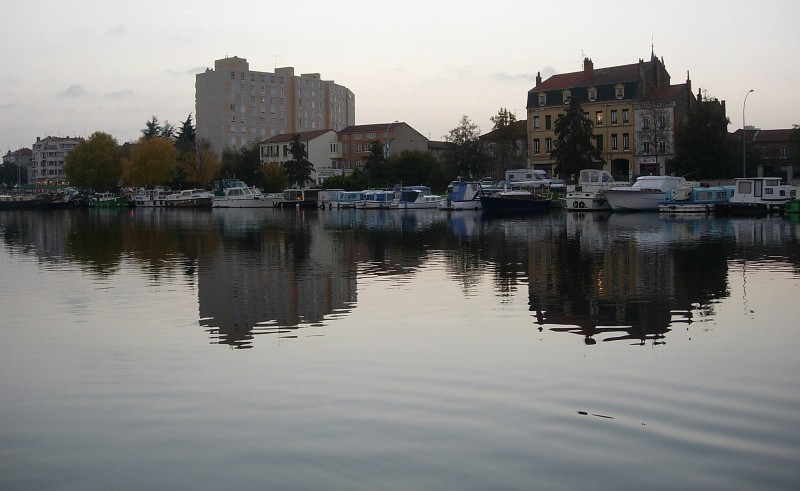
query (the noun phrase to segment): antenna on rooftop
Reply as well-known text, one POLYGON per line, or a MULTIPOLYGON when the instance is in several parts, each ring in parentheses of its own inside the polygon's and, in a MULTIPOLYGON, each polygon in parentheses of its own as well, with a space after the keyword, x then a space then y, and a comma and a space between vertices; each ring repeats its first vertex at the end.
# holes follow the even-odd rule
POLYGON ((269 56, 272 56, 274 59, 274 70, 277 69, 277 61, 280 56, 281 55, 277 55, 274 54, 269 56))

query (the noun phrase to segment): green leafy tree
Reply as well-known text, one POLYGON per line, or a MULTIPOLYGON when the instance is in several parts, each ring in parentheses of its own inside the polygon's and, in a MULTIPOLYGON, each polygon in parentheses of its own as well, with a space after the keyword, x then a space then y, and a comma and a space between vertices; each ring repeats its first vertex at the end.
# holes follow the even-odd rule
POLYGON ((16 185, 19 183, 27 183, 27 169, 21 166, 19 166, 10 162, 5 162, 0 167, 0 183, 6 187, 11 187, 16 185))
POLYGON ((280 192, 288 187, 289 180, 283 166, 278 164, 265 164, 263 171, 265 176, 264 185, 264 191, 269 192, 280 192))
POLYGON ((147 138, 150 138, 158 136, 172 140, 175 135, 176 127, 167 121, 162 125, 154 114, 145 124, 145 128, 141 130, 142 135, 147 138))
POLYGON ((718 178, 728 178, 737 175, 728 140, 727 126, 729 122, 717 99, 708 99, 700 102, 688 115, 686 123, 676 134, 676 156, 669 164, 670 171, 676 175, 690 176, 694 179, 718 178))
POLYGON ((98 131, 89 136, 86 140, 82 141, 64 157, 64 171, 70 184, 79 188, 90 188, 96 191, 107 191, 119 186, 122 170, 122 165, 119 146, 116 139, 108 133, 98 131))
POLYGON ((283 166, 290 185, 295 185, 302 188, 309 181, 314 168, 313 164, 309 161, 305 145, 300 140, 299 134, 295 134, 292 138, 289 147, 289 152, 292 156, 292 159, 284 162, 283 166))
POLYGON ((366 172, 370 185, 376 187, 385 187, 391 185, 395 180, 391 163, 386 159, 383 145, 376 140, 371 142, 370 147, 370 153, 367 158, 366 167, 366 172))
POLYGON ((795 167, 800 166, 800 125, 794 124, 789 139, 789 160, 795 167))
POLYGON ((227 146, 222 153, 220 172, 221 177, 235 178, 240 179, 249 185, 264 189, 265 184, 265 175, 262 168, 260 158, 260 148, 258 142, 254 142, 237 150, 227 146))
POLYGON ((485 175, 487 160, 479 140, 479 127, 471 121, 465 114, 460 121, 459 126, 451 130, 445 137, 446 145, 443 155, 443 159, 454 175, 472 178, 479 178, 485 175))
POLYGON ((196 141, 196 132, 192 120, 192 114, 190 113, 187 118, 187 120, 182 123, 180 128, 178 129, 174 139, 174 143, 180 154, 184 154, 195 149, 196 141))
POLYGON ((390 157, 391 166, 394 171, 395 181, 406 185, 427 185, 433 188, 442 188, 446 186, 447 182, 444 170, 438 160, 427 152, 415 150, 404 150, 398 155, 390 157))
POLYGON ((125 182, 133 186, 147 187, 171 183, 175 176, 176 169, 177 151, 170 140, 161 136, 149 137, 142 136, 131 150, 130 157, 126 159, 123 166, 125 182))
POLYGON ((602 168, 602 162, 600 154, 593 142, 593 126, 590 120, 584 116, 583 111, 579 103, 574 98, 565 113, 557 118, 554 127, 556 138, 556 143, 551 155, 555 162, 554 173, 562 177, 574 174, 578 175, 581 169, 602 168))
POLYGON ((505 174, 508 159, 517 151, 517 140, 516 115, 512 113, 505 108, 501 107, 496 115, 490 118, 493 124, 492 142, 496 145, 498 159, 496 173, 497 176, 504 176, 505 174))

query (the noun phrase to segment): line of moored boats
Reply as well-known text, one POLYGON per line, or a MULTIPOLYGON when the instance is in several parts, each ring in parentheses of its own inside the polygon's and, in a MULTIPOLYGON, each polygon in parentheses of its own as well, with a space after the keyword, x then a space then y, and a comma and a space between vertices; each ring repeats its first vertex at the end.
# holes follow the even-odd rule
POLYGON ((165 188, 141 189, 124 196, 106 193, 87 195, 71 192, 54 194, 0 195, 0 209, 60 208, 85 206, 103 208, 118 207, 209 208, 307 208, 408 209, 477 210, 508 212, 544 212, 555 206, 571 211, 658 211, 666 213, 763 214, 777 212, 800 213, 796 187, 781 182, 781 178, 769 177, 735 178, 732 184, 714 186, 673 176, 641 176, 632 183, 615 181, 608 171, 593 169, 580 170, 578 183, 565 193, 553 193, 543 180, 503 182, 496 186, 476 181, 456 181, 451 184, 451 190, 445 195, 433 194, 428 186, 407 186, 394 189, 371 189, 359 191, 308 189, 288 189, 281 193, 264 193, 238 179, 224 179, 216 182, 214 190, 192 189, 175 191, 165 188))

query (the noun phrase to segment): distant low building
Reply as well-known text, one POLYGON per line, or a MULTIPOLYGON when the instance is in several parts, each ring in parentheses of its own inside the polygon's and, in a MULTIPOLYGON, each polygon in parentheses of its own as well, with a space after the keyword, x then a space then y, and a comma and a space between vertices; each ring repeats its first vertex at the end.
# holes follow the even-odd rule
POLYGON ((506 170, 524 168, 527 166, 528 154, 528 145, 527 122, 525 119, 514 123, 515 133, 516 137, 512 148, 507 149, 505 155, 502 154, 500 147, 501 144, 498 130, 494 130, 479 137, 483 149, 485 153, 490 159, 490 173, 493 178, 497 180, 502 179, 506 170))
POLYGON ((29 184, 30 182, 32 157, 33 153, 31 149, 27 148, 22 148, 13 152, 9 151, 3 156, 2 163, 14 165, 26 170, 26 176, 27 174, 26 182, 22 182, 18 184, 29 184))
POLYGON ((405 122, 384 123, 349 126, 338 132, 341 145, 342 157, 342 164, 346 174, 350 173, 353 169, 365 167, 371 152, 373 142, 377 142, 382 146, 384 158, 396 155, 406 150, 425 152, 429 150, 428 139, 405 122))
MULTIPOLYGON (((788 182, 800 182, 800 167, 797 163, 797 156, 791 155, 791 136, 794 129, 770 129, 766 130, 748 126, 744 134, 748 159, 755 155, 755 162, 757 167, 756 175, 760 177, 780 177, 788 182)), ((742 141, 743 133, 739 128, 731 136, 731 142, 734 149, 734 155, 738 155, 738 159, 741 165, 743 145, 742 141)), ((748 169, 753 168, 747 164, 748 169)))

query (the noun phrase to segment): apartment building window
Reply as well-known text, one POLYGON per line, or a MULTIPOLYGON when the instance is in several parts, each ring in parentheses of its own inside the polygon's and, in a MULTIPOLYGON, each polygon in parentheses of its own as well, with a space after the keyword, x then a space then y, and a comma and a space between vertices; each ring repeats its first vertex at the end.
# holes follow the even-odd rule
POLYGON ((666 116, 662 114, 663 115, 659 115, 658 120, 658 125, 659 129, 664 129, 666 126, 666 116))
POLYGON ((585 112, 583 113, 584 119, 588 121, 589 119, 589 113, 587 112, 585 112))
POLYGON ((788 158, 788 147, 786 146, 781 146, 780 149, 780 158, 784 159, 788 158))
POLYGON ((648 130, 650 129, 650 125, 649 120, 647 117, 643 117, 645 118, 642 118, 642 129, 644 130, 648 130))
POLYGON ((763 158, 768 158, 768 151, 767 147, 760 147, 760 156, 763 158))
POLYGON ((552 152, 552 138, 547 138, 546 137, 545 142, 546 151, 548 154, 552 152))
POLYGON ((235 104, 231 104, 230 106, 230 110, 231 112, 235 112, 236 110, 236 106, 235 104))
POLYGON ((650 142, 646 141, 642 143, 642 150, 644 154, 649 154, 650 152, 650 142))
POLYGON ((535 130, 539 130, 540 128, 540 118, 537 114, 537 116, 533 116, 533 129, 535 130))
POLYGON ((628 133, 624 133, 623 136, 623 150, 629 150, 630 148, 629 135, 628 133))
POLYGON ((658 150, 660 154, 665 154, 666 152, 666 146, 665 141, 662 140, 658 142, 658 150))
POLYGON ((628 124, 629 122, 629 110, 627 109, 623 109, 622 112, 622 120, 623 124, 628 124))
POLYGON ((541 152, 540 144, 540 140, 540 138, 533 139, 533 153, 538 156, 541 152))
POLYGON ((548 130, 552 129, 552 116, 550 115, 545 115, 545 129, 548 130))
POLYGON ((372 132, 373 133, 368 133, 367 136, 368 139, 372 140, 376 139, 376 133, 372 132))
POLYGON ((358 133, 356 133, 354 138, 357 140, 361 140, 362 138, 362 134, 358 133))
POLYGON ((542 106, 546 105, 546 94, 542 93, 538 94, 538 102, 540 106, 542 106))
POLYGON ((240 79, 244 81, 246 78, 246 74, 243 72, 242 71, 240 79))
POLYGON ((235 79, 235 72, 233 71, 230 72, 230 77, 231 79, 235 79))
POLYGON ((600 152, 604 152, 604 142, 603 135, 596 135, 595 139, 596 139, 595 145, 597 150, 600 152))
POLYGON ((231 115, 230 122, 235 123, 236 120, 236 116, 235 115, 231 115))
POLYGON ((614 151, 618 150, 618 140, 617 135, 618 134, 615 133, 611 134, 611 149, 614 151))
POLYGON ((618 110, 614 109, 610 111, 611 124, 614 125, 615 125, 618 123, 617 118, 617 111, 618 110))
POLYGON ((602 126, 603 124, 603 112, 601 111, 596 111, 595 124, 597 126, 602 126))

